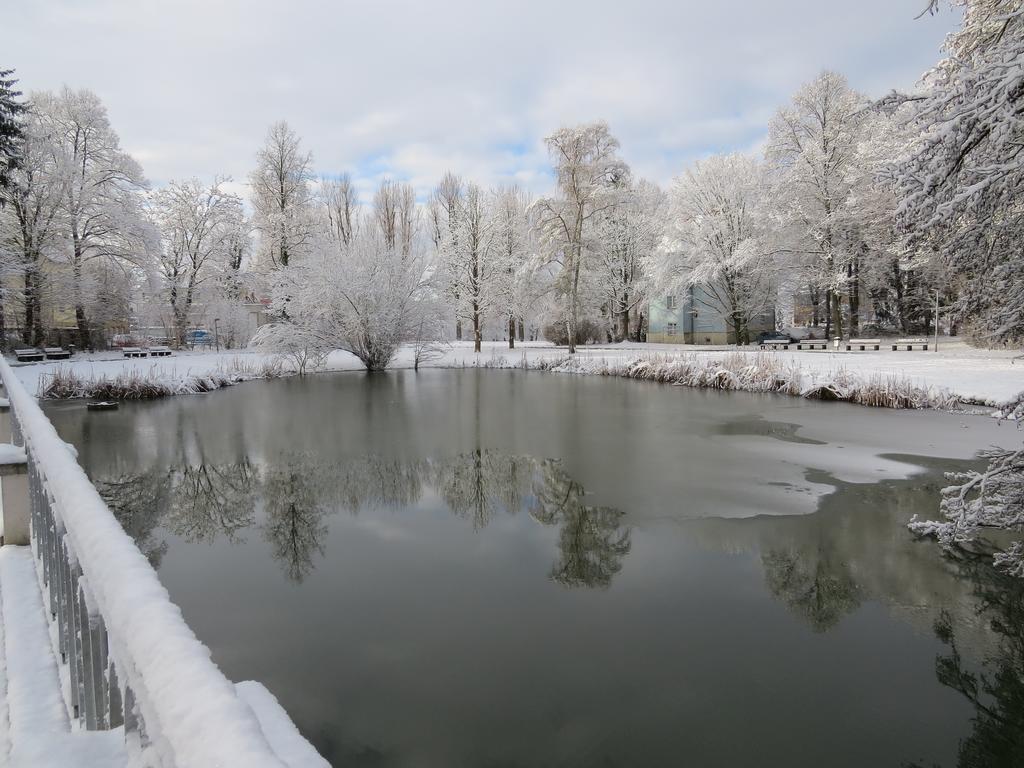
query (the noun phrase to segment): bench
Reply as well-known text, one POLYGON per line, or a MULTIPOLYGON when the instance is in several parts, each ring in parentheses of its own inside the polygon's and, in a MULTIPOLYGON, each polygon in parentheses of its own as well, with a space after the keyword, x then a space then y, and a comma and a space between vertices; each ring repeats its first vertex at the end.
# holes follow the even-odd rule
POLYGON ((812 350, 816 349, 827 350, 827 341, 803 340, 797 343, 797 350, 809 349, 812 350))
POLYGON ((47 359, 55 360, 64 359, 69 359, 71 355, 70 351, 64 349, 60 347, 45 347, 43 350, 47 359))
POLYGON ((142 358, 148 356, 148 351, 137 347, 124 347, 122 350, 124 357, 129 358, 142 358))
POLYGON ((34 348, 20 348, 13 351, 18 362, 29 362, 44 361, 44 354, 41 350, 34 348))
POLYGON ((868 347, 872 347, 877 352, 880 348, 881 339, 850 339, 846 345, 846 350, 851 351, 854 347, 858 347, 860 351, 864 351, 868 347))
POLYGON ((791 343, 789 340, 781 339, 767 339, 761 342, 760 347, 762 350, 770 348, 775 349, 782 348, 788 350, 791 343))
POLYGON ((170 349, 166 346, 153 346, 149 348, 149 354, 155 357, 170 356, 172 353, 170 349))
POLYGON ((924 338, 903 338, 897 339, 892 343, 892 351, 897 351, 899 347, 906 347, 906 351, 912 351, 915 346, 919 347, 925 351, 927 351, 929 346, 929 340, 924 338))

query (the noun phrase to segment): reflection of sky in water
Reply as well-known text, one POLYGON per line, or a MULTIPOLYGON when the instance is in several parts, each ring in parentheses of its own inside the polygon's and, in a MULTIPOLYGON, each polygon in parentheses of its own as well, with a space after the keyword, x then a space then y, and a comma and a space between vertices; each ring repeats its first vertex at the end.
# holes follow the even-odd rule
MULTIPOLYGON (((962 690, 936 678, 936 656, 949 660, 945 668, 973 674, 985 655, 1019 671, 1020 655, 994 653, 1001 638, 977 613, 984 577, 964 578, 928 544, 913 543, 902 525, 913 513, 932 513, 945 461, 928 458, 944 440, 968 455, 991 437, 982 425, 966 433, 942 414, 899 414, 905 428, 887 438, 889 421, 869 409, 697 392, 627 382, 507 373, 432 372, 368 377, 346 375, 248 385, 203 397, 131 405, 100 416, 63 405, 51 411, 61 433, 79 446, 83 463, 152 560, 187 619, 232 679, 256 678, 267 684, 334 765, 797 765, 956 764, 957 739, 968 734, 973 708, 962 690), (935 620, 949 621, 950 633, 934 637, 935 620), (926 437, 915 451, 907 427, 926 437)), ((999 740, 976 729, 975 742, 995 749, 999 740)))

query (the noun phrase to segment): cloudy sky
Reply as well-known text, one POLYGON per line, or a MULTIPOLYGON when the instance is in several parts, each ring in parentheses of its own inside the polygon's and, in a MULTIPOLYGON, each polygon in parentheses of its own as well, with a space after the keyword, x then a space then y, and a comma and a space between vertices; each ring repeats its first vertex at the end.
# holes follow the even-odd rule
POLYGON ((334 175, 347 170, 367 189, 383 176, 409 180, 423 193, 448 169, 486 183, 515 180, 537 192, 551 184, 542 138, 560 125, 602 118, 621 140, 623 155, 638 174, 665 183, 693 159, 719 151, 758 149, 771 114, 801 84, 826 67, 846 74, 854 87, 877 97, 894 88, 908 88, 939 58, 942 39, 957 23, 951 10, 914 20, 926 0, 620 0, 505 0, 359 0, 31 0, 6 9, 2 68, 15 67, 23 89, 90 88, 102 97, 124 145, 141 161, 151 182, 226 174, 243 183, 270 122, 286 118, 313 153, 318 174, 334 175))

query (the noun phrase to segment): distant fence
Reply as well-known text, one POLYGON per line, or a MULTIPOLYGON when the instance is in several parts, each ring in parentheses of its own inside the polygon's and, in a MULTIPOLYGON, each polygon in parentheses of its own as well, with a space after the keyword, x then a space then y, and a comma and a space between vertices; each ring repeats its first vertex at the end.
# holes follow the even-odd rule
POLYGON ((67 673, 61 675, 70 716, 88 730, 124 729, 130 764, 163 768, 277 768, 325 764, 282 712, 268 733, 287 732, 293 757, 297 739, 303 759, 283 759, 271 744, 254 710, 211 660, 209 651, 193 634, 148 561, 119 524, 65 443, 5 360, 0 357, 0 376, 10 404, 12 442, 24 447, 28 462, 28 496, 32 544, 46 604, 57 630, 55 648, 67 673))

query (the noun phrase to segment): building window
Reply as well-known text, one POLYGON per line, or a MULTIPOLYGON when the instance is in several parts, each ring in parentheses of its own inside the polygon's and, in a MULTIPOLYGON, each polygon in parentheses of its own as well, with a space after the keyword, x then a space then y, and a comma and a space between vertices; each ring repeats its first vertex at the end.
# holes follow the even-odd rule
POLYGON ((678 328, 678 324, 674 322, 667 323, 667 335, 676 335, 678 328))
POLYGON ((668 310, 673 310, 677 309, 677 297, 674 295, 668 295, 666 298, 666 306, 668 310))

